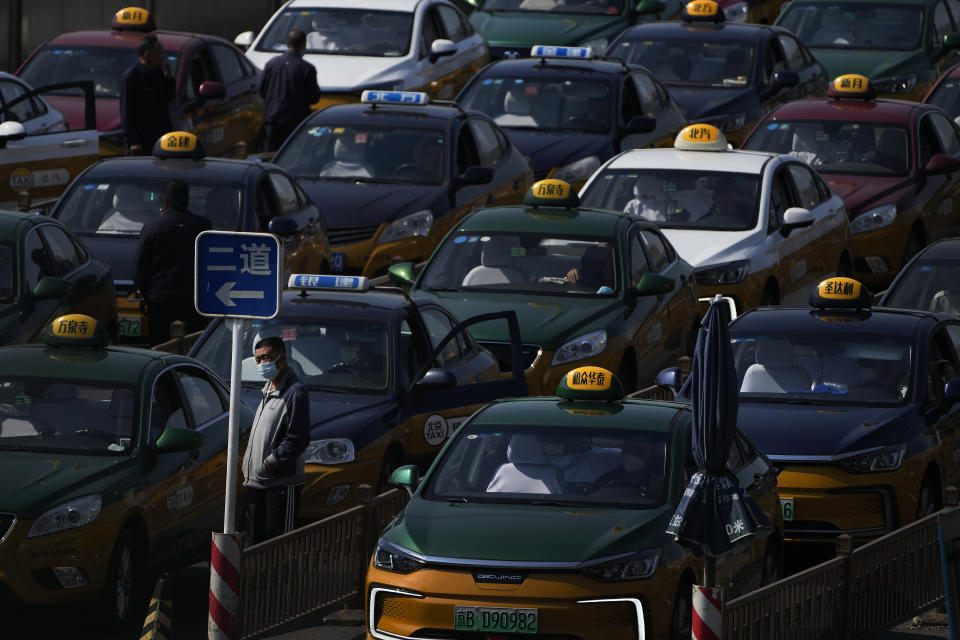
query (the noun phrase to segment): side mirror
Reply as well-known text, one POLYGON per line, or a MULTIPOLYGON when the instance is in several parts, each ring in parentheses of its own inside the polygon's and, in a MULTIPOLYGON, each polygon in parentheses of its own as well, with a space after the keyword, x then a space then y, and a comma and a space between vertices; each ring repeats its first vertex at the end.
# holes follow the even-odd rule
POLYGON ((650 273, 646 273, 640 279, 635 288, 636 293, 641 296, 660 295, 670 292, 675 288, 675 280, 656 274, 650 273))
POLYGON ((626 125, 626 132, 633 134, 641 134, 650 133, 654 131, 656 127, 656 119, 648 116, 633 116, 626 125))
POLYGON ((14 121, 7 121, 0 123, 0 148, 4 148, 9 141, 21 140, 26 137, 26 130, 21 123, 14 121))
POLYGON ((430 391, 450 389, 456 387, 457 383, 456 376, 449 370, 435 367, 428 370, 418 382, 414 385, 414 389, 421 391, 430 391))
POLYGON ((944 399, 953 403, 960 400, 960 378, 949 379, 945 384, 944 393, 944 399))
POLYGON ((679 367, 671 367, 661 370, 657 375, 655 381, 658 386, 669 388, 676 395, 681 385, 681 372, 679 367))
POLYGON ((954 32, 950 32, 944 35, 943 44, 944 49, 955 49, 960 48, 960 33, 954 32))
POLYGON ((167 427, 157 440, 154 446, 154 450, 160 453, 166 453, 185 452, 199 449, 203 443, 203 435, 197 431, 176 427, 167 427))
POLYGON ((457 50, 456 44, 452 41, 447 39, 438 39, 433 41, 430 48, 429 60, 431 63, 436 62, 439 58, 454 55, 457 50))
POLYGON ((417 465, 404 465, 394 470, 389 477, 388 482, 389 484, 407 489, 411 493, 415 490, 419 482, 419 471, 417 465))
POLYGON ((200 85, 198 92, 199 96, 205 100, 220 99, 225 97, 226 93, 223 84, 217 81, 207 80, 200 85))
POLYGON ((941 154, 935 154, 929 160, 925 168, 925 172, 929 175, 943 175, 953 173, 960 170, 960 159, 941 154))
POLYGON ((404 285, 412 285, 414 281, 414 262, 404 262, 391 265, 388 269, 388 274, 389 280, 395 284, 404 285))
POLYGON ((268 231, 278 236, 283 237, 290 236, 296 233, 298 229, 298 225, 296 221, 291 218, 282 216, 277 216, 270 220, 268 224, 268 231))
POLYGON ((776 89, 791 87, 798 85, 800 81, 797 73, 789 70, 781 70, 775 72, 772 78, 772 86, 776 89))
POLYGON ((494 172, 492 168, 477 166, 471 166, 467 168, 459 179, 460 186, 477 185, 489 184, 493 180, 494 172))
POLYGON ((813 215, 808 209, 797 207, 792 207, 787 209, 784 213, 783 223, 780 229, 781 234, 785 236, 789 235, 792 230, 799 228, 807 227, 812 225, 815 219, 813 215))
POLYGON ((642 0, 637 4, 636 9, 637 13, 641 15, 648 15, 659 14, 666 10, 666 4, 660 0, 642 0))
POLYGON ((33 297, 38 300, 51 299, 62 299, 68 296, 71 292, 73 288, 73 283, 61 278, 48 276, 40 279, 33 291, 33 297))
POLYGON ((243 32, 239 34, 234 38, 233 43, 237 46, 243 48, 248 48, 252 44, 255 35, 253 31, 247 31, 243 32))

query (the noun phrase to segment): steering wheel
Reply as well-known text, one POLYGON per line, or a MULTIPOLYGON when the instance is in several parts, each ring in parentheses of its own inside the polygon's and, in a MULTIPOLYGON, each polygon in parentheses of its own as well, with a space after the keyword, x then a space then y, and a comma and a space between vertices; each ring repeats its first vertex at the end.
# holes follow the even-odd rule
POLYGON ((569 279, 565 276, 542 276, 538 279, 538 283, 563 284, 569 284, 569 279))
POLYGON ((412 162, 404 163, 398 166, 393 172, 395 174, 432 174, 436 172, 423 164, 412 162))
POLYGON ((359 373, 360 369, 356 364, 342 361, 333 365, 324 372, 324 374, 341 373, 352 373, 354 374, 359 373))

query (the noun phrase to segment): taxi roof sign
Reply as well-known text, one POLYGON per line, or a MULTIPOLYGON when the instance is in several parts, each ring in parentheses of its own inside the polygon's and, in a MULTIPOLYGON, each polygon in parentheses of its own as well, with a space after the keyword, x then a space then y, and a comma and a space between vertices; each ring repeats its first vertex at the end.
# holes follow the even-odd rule
POLYGON ((49 346, 61 348, 65 347, 69 348, 100 349, 106 347, 108 343, 107 335, 101 324, 93 317, 82 314, 68 314, 54 319, 43 331, 43 342, 49 346))
POLYGON ((367 277, 355 276, 320 275, 310 274, 290 274, 287 287, 291 289, 365 291, 370 288, 370 282, 367 277))
POLYGON ((536 207, 540 206, 570 208, 579 207, 579 197, 567 182, 555 179, 546 179, 534 183, 525 195, 524 200, 524 205, 536 207))
POLYGON ((594 52, 592 47, 574 47, 543 45, 534 45, 531 49, 530 57, 553 58, 590 59, 594 57, 594 52))
POLYGON ((117 11, 111 19, 110 26, 111 29, 121 31, 152 31, 156 30, 156 26, 155 21, 151 12, 141 7, 127 7, 117 11))
POLYGON ((717 23, 725 21, 725 15, 720 9, 719 4, 713 0, 693 0, 685 5, 680 16, 684 22, 711 22, 717 23))
POLYGON ((610 401, 622 400, 626 395, 623 386, 614 374, 605 368, 594 366, 584 366, 569 371, 560 381, 557 391, 557 396, 567 399, 595 401, 599 400, 610 401))
POLYGON ((859 74, 846 74, 837 77, 830 84, 827 91, 826 96, 830 98, 839 99, 848 99, 873 100, 878 96, 875 88, 867 77, 859 74))
POLYGON ((680 131, 674 142, 674 148, 682 150, 713 151, 725 151, 729 148, 726 138, 718 128, 709 124, 699 123, 689 125, 680 131))
POLYGON ((361 93, 361 102, 368 104, 389 104, 418 105, 420 106, 429 104, 430 100, 429 95, 423 92, 400 91, 366 90, 361 93))
POLYGON ((869 309, 873 302, 873 296, 867 288, 855 279, 838 276, 822 280, 811 293, 810 300, 810 305, 822 309, 828 308, 849 309, 869 309))
POLYGON ((192 133, 184 131, 174 131, 163 135, 156 142, 152 152, 155 157, 162 158, 179 158, 200 159, 206 157, 206 151, 202 141, 192 133))

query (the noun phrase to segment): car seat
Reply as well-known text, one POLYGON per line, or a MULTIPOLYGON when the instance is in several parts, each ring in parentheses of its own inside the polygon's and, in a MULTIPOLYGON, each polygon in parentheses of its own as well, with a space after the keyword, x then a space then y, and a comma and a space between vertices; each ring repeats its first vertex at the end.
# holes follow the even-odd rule
POLYGON ((512 253, 514 243, 508 239, 503 238, 484 243, 481 254, 481 264, 472 268, 463 279, 462 286, 477 286, 499 284, 517 283, 527 281, 524 272, 517 268, 512 253))
POLYGON ((740 392, 753 393, 784 393, 794 391, 808 391, 811 386, 810 376, 806 369, 794 364, 792 349, 792 344, 788 340, 769 339, 758 342, 756 349, 756 362, 746 370, 740 392))
POLYGON ((537 494, 558 494, 563 492, 558 468, 548 462, 548 459, 543 450, 543 443, 537 440, 536 436, 524 434, 517 434, 511 437, 506 454, 507 462, 499 466, 487 488, 487 492, 503 492, 537 494))
POLYGON ((372 167, 365 160, 365 151, 363 145, 347 139, 344 135, 340 135, 334 144, 333 154, 334 160, 324 165, 319 173, 319 177, 373 177, 374 173, 372 167))
POLYGON ((929 311, 949 313, 960 317, 960 292, 954 291, 949 289, 945 289, 937 292, 933 297, 929 307, 929 311))
POLYGON ((526 94, 526 90, 524 86, 510 88, 504 96, 503 113, 499 115, 494 119, 497 124, 503 126, 526 126, 535 127, 540 125, 531 114, 530 99, 526 94))
POLYGON ((848 28, 847 21, 843 11, 839 7, 833 6, 823 10, 820 22, 820 26, 812 35, 807 44, 814 47, 821 45, 851 44, 852 36, 848 28))
POLYGON ((141 190, 136 185, 118 185, 113 196, 113 206, 101 223, 97 232, 139 232, 147 222, 155 218, 155 213, 146 207, 141 190))

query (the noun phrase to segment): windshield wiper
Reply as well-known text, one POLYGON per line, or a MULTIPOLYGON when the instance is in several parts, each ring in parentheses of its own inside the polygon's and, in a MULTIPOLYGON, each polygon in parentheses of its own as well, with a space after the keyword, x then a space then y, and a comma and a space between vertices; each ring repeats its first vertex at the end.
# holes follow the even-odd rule
POLYGON ((538 506, 553 506, 576 507, 581 507, 585 506, 585 503, 577 501, 542 500, 530 500, 523 503, 538 506))
POLYGON ((427 287, 426 290, 429 291, 455 292, 461 291, 456 287, 427 287))

